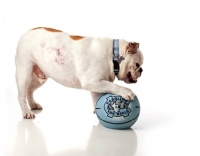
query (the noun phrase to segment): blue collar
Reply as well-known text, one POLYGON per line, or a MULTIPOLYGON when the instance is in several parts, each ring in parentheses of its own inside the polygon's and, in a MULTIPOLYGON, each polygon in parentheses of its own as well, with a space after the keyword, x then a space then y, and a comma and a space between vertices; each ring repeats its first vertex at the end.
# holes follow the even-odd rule
POLYGON ((113 57, 114 71, 115 75, 117 75, 119 71, 119 62, 118 64, 119 58, 119 39, 114 39, 113 42, 113 57))

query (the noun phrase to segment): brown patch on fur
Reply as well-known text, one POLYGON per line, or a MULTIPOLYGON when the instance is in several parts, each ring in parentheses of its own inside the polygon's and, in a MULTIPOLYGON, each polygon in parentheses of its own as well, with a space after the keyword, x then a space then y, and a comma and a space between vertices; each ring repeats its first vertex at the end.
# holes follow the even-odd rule
POLYGON ((126 47, 126 53, 130 54, 134 54, 137 53, 137 49, 139 48, 139 43, 134 42, 130 42, 126 47))
POLYGON ((80 36, 72 36, 74 35, 70 36, 69 37, 74 40, 79 40, 84 38, 86 37, 80 36))
POLYGON ((43 29, 42 28, 44 27, 37 27, 32 29, 31 30, 43 29))
POLYGON ((43 28, 46 30, 52 32, 61 32, 63 31, 51 28, 43 28))
POLYGON ((54 32, 63 32, 61 30, 53 29, 54 28, 42 27, 36 27, 38 28, 34 28, 30 30, 43 29, 47 30, 45 31, 54 32))

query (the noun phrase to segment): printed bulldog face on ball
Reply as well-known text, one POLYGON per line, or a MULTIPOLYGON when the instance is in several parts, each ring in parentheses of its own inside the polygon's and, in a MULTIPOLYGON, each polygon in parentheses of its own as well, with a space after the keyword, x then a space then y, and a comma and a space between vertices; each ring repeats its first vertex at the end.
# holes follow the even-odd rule
POLYGON ((143 63, 143 56, 140 50, 139 49, 139 43, 134 42, 130 42, 125 48, 125 50, 124 55, 121 56, 119 60, 120 66, 120 71, 118 75, 118 79, 121 80, 122 80, 126 83, 130 84, 131 83, 136 83, 138 78, 141 76, 143 69, 142 70, 141 66, 143 63))
POLYGON ((112 102, 111 105, 108 106, 115 111, 117 113, 121 110, 119 109, 124 109, 126 107, 125 103, 121 102, 123 101, 117 100, 116 102, 112 102))

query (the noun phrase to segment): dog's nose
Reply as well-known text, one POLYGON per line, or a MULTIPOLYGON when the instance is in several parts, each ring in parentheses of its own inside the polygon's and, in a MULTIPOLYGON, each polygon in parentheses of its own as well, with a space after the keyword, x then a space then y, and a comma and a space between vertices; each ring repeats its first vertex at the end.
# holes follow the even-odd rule
POLYGON ((140 74, 140 76, 143 71, 143 69, 141 67, 139 70, 140 74))

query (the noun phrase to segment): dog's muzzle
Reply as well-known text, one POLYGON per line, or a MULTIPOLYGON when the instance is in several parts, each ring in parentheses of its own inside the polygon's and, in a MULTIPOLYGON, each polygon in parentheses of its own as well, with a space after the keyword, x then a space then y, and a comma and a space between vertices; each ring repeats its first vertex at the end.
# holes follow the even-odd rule
POLYGON ((133 80, 131 73, 132 72, 128 72, 127 76, 129 83, 136 83, 137 81, 138 80, 133 80))
MULTIPOLYGON (((129 83, 136 83, 137 82, 137 78, 135 81, 132 77, 131 72, 128 72, 127 77, 129 83)), ((143 69, 141 67, 138 71, 141 77, 141 73, 143 72, 143 69)))

